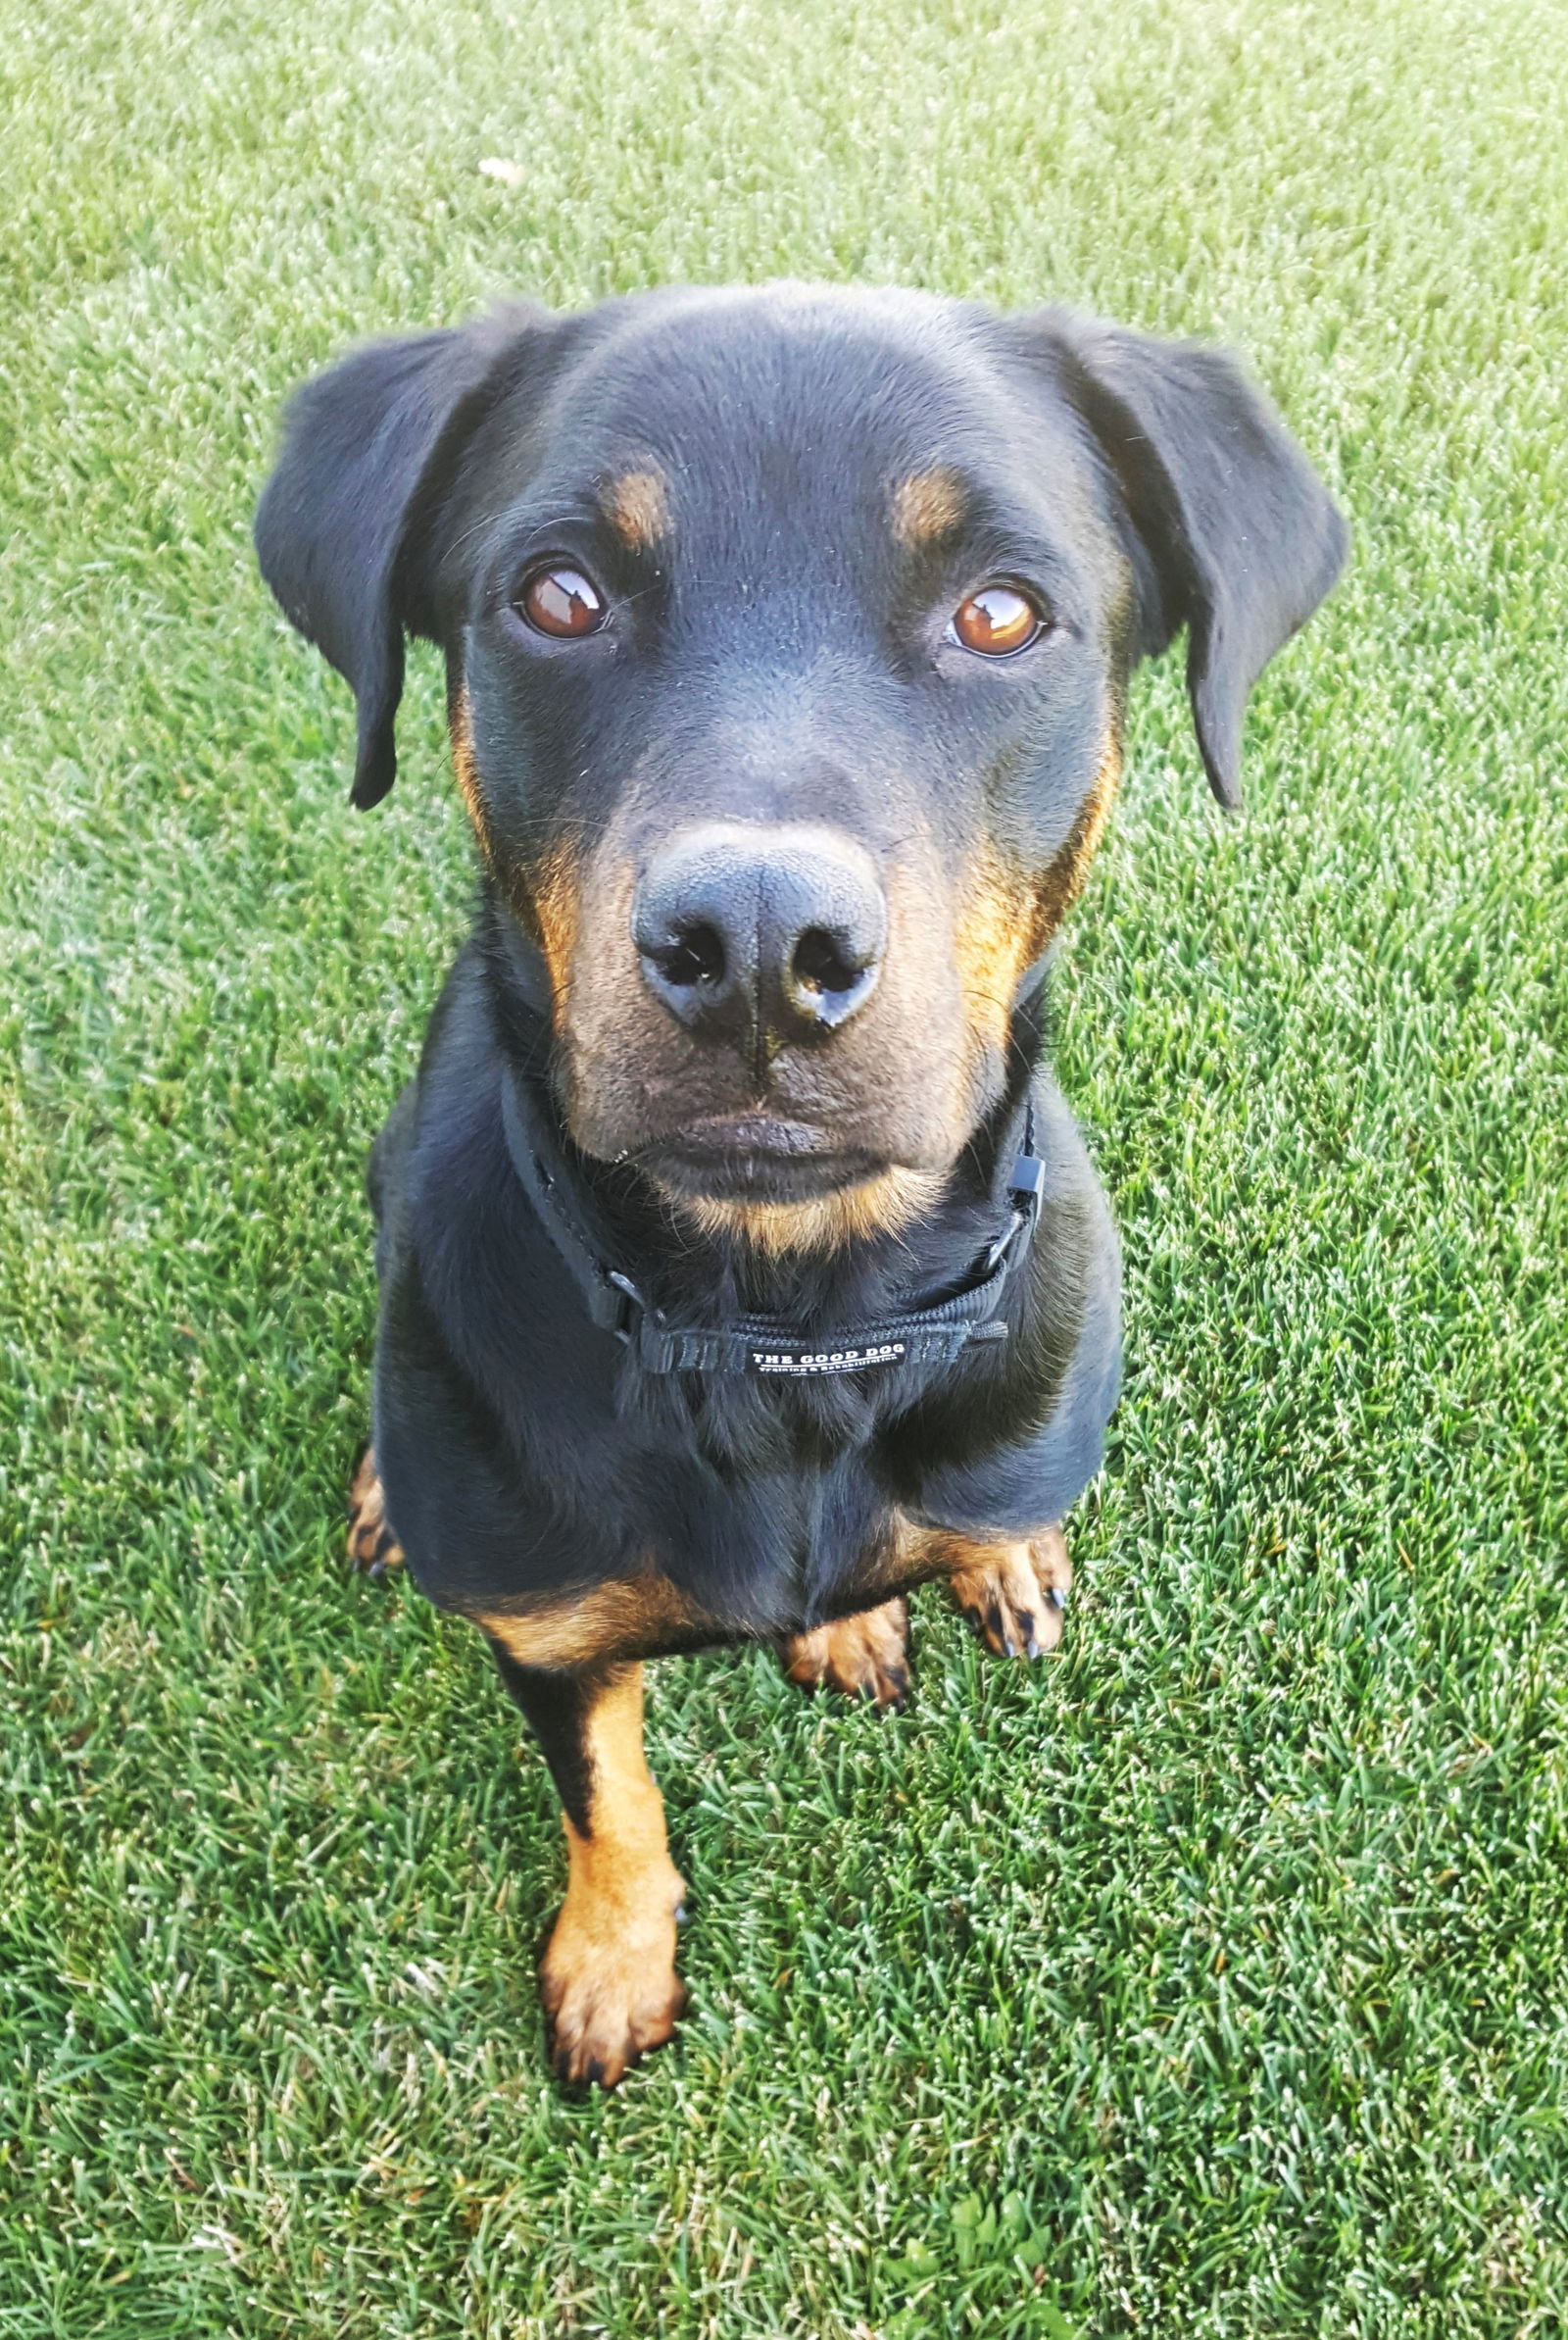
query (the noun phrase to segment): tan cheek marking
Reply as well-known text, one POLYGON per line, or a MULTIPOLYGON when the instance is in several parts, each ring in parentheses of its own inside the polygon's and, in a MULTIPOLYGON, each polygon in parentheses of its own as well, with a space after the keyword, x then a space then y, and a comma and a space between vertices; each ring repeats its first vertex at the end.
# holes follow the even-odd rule
POLYGON ((491 862, 491 842, 486 812, 479 783, 472 733, 471 711, 466 683, 460 683, 451 698, 449 709, 449 732, 455 774, 481 850, 487 863, 491 862))
POLYGON ((684 1633, 702 1628, 701 1615, 664 1577, 654 1575, 602 1585, 583 1597, 528 1611, 473 1615, 473 1619, 520 1665, 535 1668, 576 1667, 646 1649, 669 1632, 684 1633))
POLYGON ((559 1023, 578 933, 580 880, 575 857, 561 847, 532 873, 532 891, 523 884, 521 872, 504 870, 498 861, 478 772, 466 684, 459 684, 449 703, 449 731, 455 772, 484 862, 526 927, 537 940, 546 960, 559 1023))
POLYGON ((563 2077, 613 2086, 637 2057, 668 2039, 686 1999, 675 1972, 676 1914, 684 1898, 684 1883, 669 1859, 663 1808, 643 1750, 643 1668, 633 1664, 614 1670, 586 1718, 584 1739, 591 1783, 587 1833, 564 1816, 568 1861, 568 1891, 541 1967, 541 1995, 553 2025, 555 2058, 563 2077))
POLYGON ((950 533, 957 524, 963 512, 963 492, 957 474, 944 465, 904 478, 895 489, 892 501, 892 522, 895 538, 906 550, 916 550, 950 533))
POLYGON ((1032 955, 1038 957, 1085 887, 1092 861, 1102 839, 1120 781, 1123 765, 1119 737, 1107 738, 1092 788, 1083 805, 1071 833, 1051 867, 1039 899, 1038 920, 1045 937, 1032 955))
POLYGON ((1004 1044, 1016 986, 1023 973, 1046 949, 1083 887, 1111 808, 1121 772, 1120 741, 1113 735, 1107 738, 1094 780, 1067 839, 1042 877, 1033 882, 1006 864, 991 845, 983 847, 972 864, 955 940, 960 974, 975 1032, 996 1047, 1004 1044))
POLYGON ((652 470, 632 471, 606 484, 599 501, 609 523, 632 551, 650 552, 669 533, 670 522, 667 485, 662 473, 652 470))
POLYGON ((514 906, 535 934, 546 961, 559 1028, 564 1021, 571 971, 578 938, 581 898, 581 877, 574 855, 560 847, 534 873, 531 895, 525 896, 520 884, 513 887, 514 906))
POLYGON ((977 1036, 999 1047, 1004 1044, 1016 982, 1029 961, 1030 905, 1026 883, 989 844, 976 853, 969 871, 954 944, 971 1026, 977 1036))

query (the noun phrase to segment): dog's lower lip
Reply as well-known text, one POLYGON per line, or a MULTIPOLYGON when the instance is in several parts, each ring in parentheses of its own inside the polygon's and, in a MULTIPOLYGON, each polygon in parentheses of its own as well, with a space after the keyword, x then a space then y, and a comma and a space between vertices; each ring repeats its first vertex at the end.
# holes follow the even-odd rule
POLYGON ((844 1148, 818 1126, 760 1115, 715 1118, 688 1125, 644 1156, 645 1169, 678 1191, 714 1200, 803 1202, 862 1182, 886 1168, 884 1161, 861 1150, 844 1148))
POLYGON ((665 1143, 670 1151, 686 1156, 707 1158, 746 1156, 780 1157, 791 1160, 821 1157, 838 1151, 828 1133, 814 1124, 760 1113, 707 1118, 689 1125, 665 1143))

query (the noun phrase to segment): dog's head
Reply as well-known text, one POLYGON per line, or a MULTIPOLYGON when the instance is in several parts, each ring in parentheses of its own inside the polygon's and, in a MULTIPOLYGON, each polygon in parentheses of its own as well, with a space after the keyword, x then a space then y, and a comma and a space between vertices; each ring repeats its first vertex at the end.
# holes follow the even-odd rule
POLYGON ((1271 408, 1225 357, 1049 312, 1012 318, 926 295, 787 286, 649 293, 564 317, 514 307, 462 330, 365 347, 301 390, 256 525, 262 569, 287 614, 352 683, 360 709, 355 802, 371 806, 390 788, 406 632, 444 646, 456 765, 495 891, 532 962, 555 1029, 568 1127, 587 1154, 637 1164, 705 1218, 784 1242, 893 1220, 947 1170, 1002 1093, 1015 1001, 1083 880, 1116 783, 1127 672, 1187 625, 1193 717, 1215 793, 1236 803, 1243 710, 1257 672, 1333 584, 1345 552, 1340 516, 1271 408))

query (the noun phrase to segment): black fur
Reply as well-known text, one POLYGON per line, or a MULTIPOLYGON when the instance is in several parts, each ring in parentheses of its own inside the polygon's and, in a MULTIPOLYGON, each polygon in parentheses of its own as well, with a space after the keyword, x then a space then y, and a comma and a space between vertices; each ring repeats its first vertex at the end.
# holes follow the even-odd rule
POLYGON ((581 1835, 592 1834, 592 1776, 586 1751, 586 1722, 604 1679, 599 1672, 537 1668, 518 1665, 499 1643, 492 1641, 491 1646, 504 1686, 526 1719, 549 1767, 562 1807, 581 1835))

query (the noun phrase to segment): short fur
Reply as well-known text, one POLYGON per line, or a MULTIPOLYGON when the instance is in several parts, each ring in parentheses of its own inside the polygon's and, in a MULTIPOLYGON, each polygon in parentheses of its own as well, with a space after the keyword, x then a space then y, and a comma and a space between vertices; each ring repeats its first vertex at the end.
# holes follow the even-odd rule
POLYGON ((360 710, 354 801, 370 806, 391 787, 406 633, 444 647, 456 767, 481 848, 481 906, 433 1015, 420 1066, 371 1153, 382 1310, 359 1545, 385 1566, 392 1534, 428 1596, 481 1624, 553 1767, 566 1806, 572 1888, 545 1971, 562 2070, 611 2081, 668 2031, 682 1996, 667 1966, 674 1873, 635 1738, 641 1658, 758 1635, 780 1640, 799 1678, 903 1695, 903 1592, 925 1575, 949 1575, 997 1647, 1050 1645, 1069 1575, 1057 1524, 1099 1467, 1119 1378, 1118 1260, 1108 1213, 1063 1101, 1042 1068, 1042 964, 1102 834, 1117 779, 1129 672, 1185 626, 1195 725, 1214 792, 1237 802, 1243 709, 1257 672, 1328 591, 1345 554, 1341 519, 1272 409, 1227 358, 1049 311, 1015 318, 916 294, 778 286, 743 292, 657 291, 563 318, 516 307, 461 329, 363 348, 299 392, 256 526, 261 566, 287 614, 353 684, 360 710), (683 1027, 640 972, 631 916, 650 860, 700 823, 825 825, 878 873, 888 929, 874 994, 840 1030, 720 1044, 683 1027), (500 1109, 502 1074, 529 1083, 605 1238, 670 1318, 718 1324, 760 1309, 826 1338, 961 1283, 1001 1227, 1026 1094, 1047 1182, 1036 1242, 1004 1297, 1008 1338, 971 1346, 957 1362, 798 1380, 646 1373, 600 1328, 514 1171, 500 1109), (1035 645, 1005 661, 964 651, 945 622, 958 602, 996 578, 1030 590, 1053 622, 1035 645), (517 611, 519 579, 549 558, 592 576, 612 613, 600 634, 547 640, 517 611))

